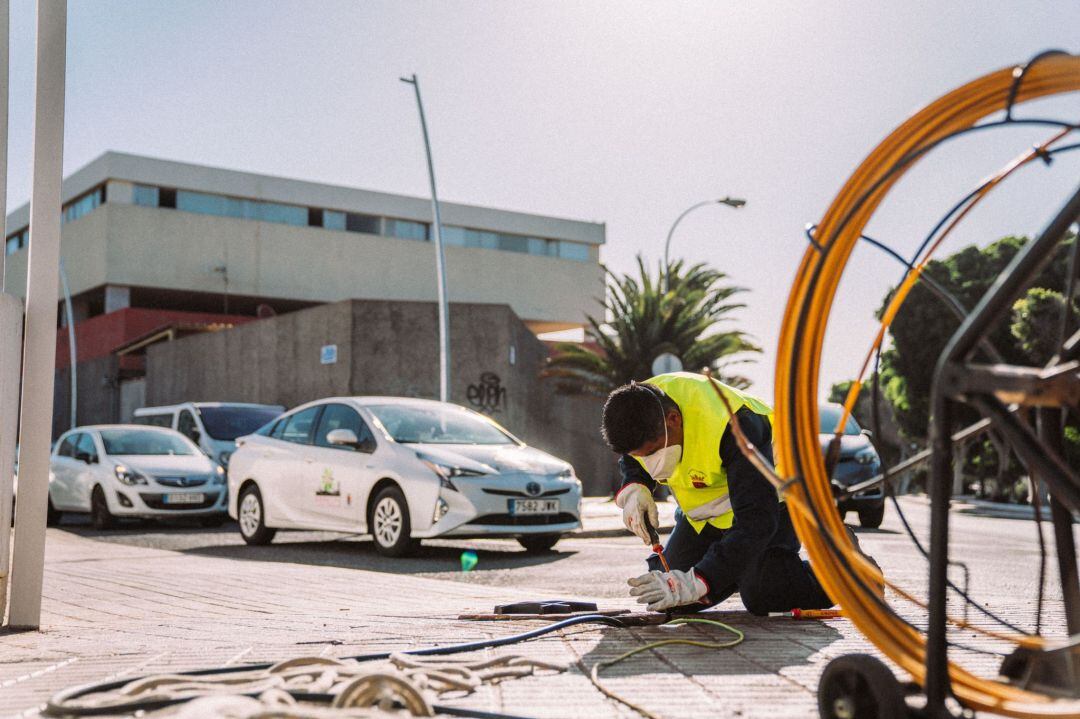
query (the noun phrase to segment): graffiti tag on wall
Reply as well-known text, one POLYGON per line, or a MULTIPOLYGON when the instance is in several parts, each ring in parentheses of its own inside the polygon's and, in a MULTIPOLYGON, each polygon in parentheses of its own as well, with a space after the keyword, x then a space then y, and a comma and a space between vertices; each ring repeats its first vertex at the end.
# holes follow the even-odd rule
POLYGON ((467 398, 470 403, 484 413, 491 414, 501 412, 505 404, 507 389, 502 386, 500 377, 492 372, 483 372, 477 383, 469 385, 467 389, 467 398))

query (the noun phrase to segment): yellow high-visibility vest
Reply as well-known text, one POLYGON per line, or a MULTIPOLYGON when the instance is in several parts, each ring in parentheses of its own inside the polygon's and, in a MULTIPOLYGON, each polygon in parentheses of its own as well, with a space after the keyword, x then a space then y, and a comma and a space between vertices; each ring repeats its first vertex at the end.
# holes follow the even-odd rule
MULTIPOLYGON (((688 521, 699 534, 707 523, 721 529, 730 528, 735 518, 728 501, 725 510, 710 518, 693 518, 694 510, 723 508, 728 494, 727 476, 719 455, 720 442, 730 420, 728 409, 713 388, 709 386, 710 380, 701 374, 679 372, 659 375, 645 381, 664 391, 680 408, 683 425, 682 456, 672 475, 664 484, 670 487, 688 521)), ((744 407, 768 418, 771 424, 773 412, 762 400, 720 382, 716 382, 735 412, 744 407)))

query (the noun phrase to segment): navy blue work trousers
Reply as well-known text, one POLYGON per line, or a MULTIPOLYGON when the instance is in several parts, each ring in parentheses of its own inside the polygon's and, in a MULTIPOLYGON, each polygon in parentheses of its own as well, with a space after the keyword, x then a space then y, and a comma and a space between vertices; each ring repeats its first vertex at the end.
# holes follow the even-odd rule
MULTIPOLYGON (((800 544, 795 534, 786 506, 781 505, 776 532, 766 548, 747 561, 741 574, 734 583, 720 587, 712 587, 702 604, 679 608, 683 610, 703 609, 718 603, 739 591, 744 606, 750 613, 760 616, 773 612, 782 612, 794 609, 822 609, 832 607, 834 603, 824 591, 809 564, 799 556, 800 544)), ((685 518, 681 510, 676 511, 676 523, 663 552, 672 570, 688 571, 701 563, 708 563, 711 554, 709 550, 713 544, 722 540, 725 531, 708 524, 698 534, 685 518)), ((662 570, 658 555, 653 554, 646 560, 650 570, 662 570)), ((698 570, 700 575, 724 573, 698 570)))

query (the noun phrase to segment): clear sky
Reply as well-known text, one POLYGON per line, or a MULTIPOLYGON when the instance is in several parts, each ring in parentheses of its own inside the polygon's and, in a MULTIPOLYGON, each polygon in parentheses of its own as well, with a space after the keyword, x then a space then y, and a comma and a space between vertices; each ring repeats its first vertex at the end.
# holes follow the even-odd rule
MULTIPOLYGON (((148 2, 85 0, 70 2, 65 168, 69 173, 108 149, 426 197, 427 181, 414 97, 398 76, 416 72, 421 79, 442 199, 605 222, 608 240, 600 257, 615 271, 632 271, 636 253, 658 263, 668 227, 685 206, 726 194, 747 198, 747 208, 708 207, 683 221, 673 241, 673 255, 710 263, 750 290, 739 321, 767 350, 747 371, 760 395, 771 398, 774 350, 788 286, 804 247, 803 226, 817 220, 854 166, 904 117, 959 84, 1052 47, 1080 52, 1080 2, 753 2, 466 2, 279 0, 148 2)), ((1043 128, 968 140, 927 161, 902 184, 869 230, 910 253, 939 216, 981 178, 1048 134, 1043 128)), ((1030 168, 974 214, 946 249, 1039 229, 1080 177, 1080 152, 1045 167, 1030 168)), ((868 246, 857 252, 841 287, 824 358, 822 386, 853 375, 874 332, 872 314, 900 267, 868 246)), ((33 74, 33 3, 13 0, 9 208, 28 198, 33 74)), ((1080 99, 1075 95, 1037 108, 1074 121, 1080 116, 1080 99)))

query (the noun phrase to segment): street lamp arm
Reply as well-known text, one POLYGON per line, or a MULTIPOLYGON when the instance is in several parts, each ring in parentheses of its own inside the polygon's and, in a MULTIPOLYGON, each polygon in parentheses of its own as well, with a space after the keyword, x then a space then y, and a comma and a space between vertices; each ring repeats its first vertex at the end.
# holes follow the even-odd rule
POLYGON ((669 257, 670 243, 675 230, 682 220, 689 214, 695 210, 708 205, 715 204, 723 204, 731 207, 737 209, 745 206, 746 200, 736 198, 726 197, 722 199, 701 201, 685 209, 675 220, 670 228, 665 241, 664 254, 664 265, 663 269, 665 282, 665 290, 668 289, 669 257))

